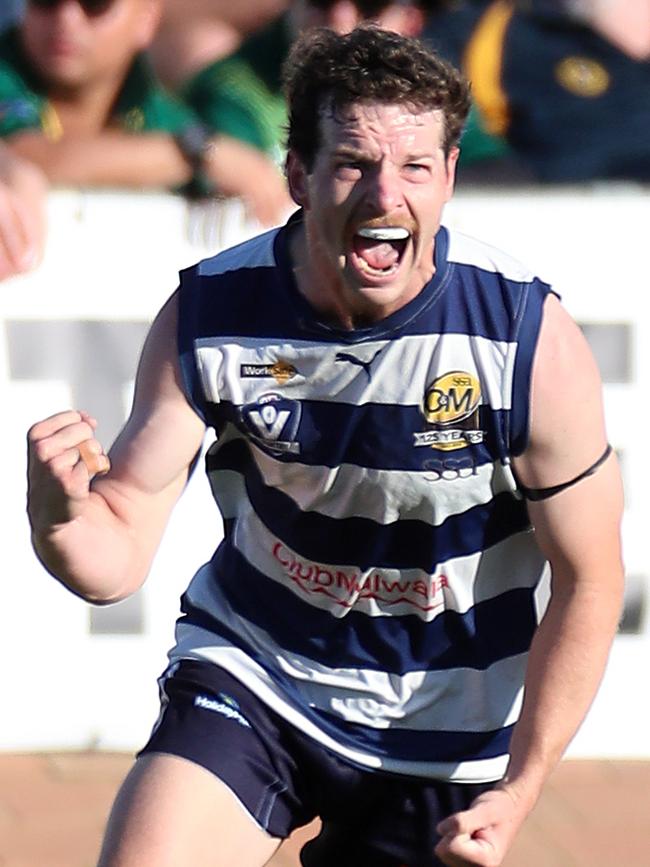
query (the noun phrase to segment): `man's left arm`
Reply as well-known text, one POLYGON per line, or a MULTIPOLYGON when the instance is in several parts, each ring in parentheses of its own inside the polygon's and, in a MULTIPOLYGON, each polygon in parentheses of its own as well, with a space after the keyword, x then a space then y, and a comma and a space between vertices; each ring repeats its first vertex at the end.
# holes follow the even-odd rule
POLYGON ((620 544, 620 525, 624 500, 619 470, 614 453, 598 464, 607 447, 603 416, 601 384, 596 365, 582 333, 552 296, 547 301, 533 370, 529 445, 523 455, 513 461, 518 478, 527 488, 544 489, 582 477, 550 496, 529 503, 529 513, 539 545, 551 565, 551 599, 531 645, 521 717, 514 728, 506 777, 494 790, 479 797, 468 810, 445 819, 438 828, 443 837, 435 852, 451 867, 474 865, 496 867, 501 863, 513 839, 538 798, 544 784, 582 722, 597 692, 620 617, 624 578, 620 544), (584 471, 595 465, 595 471, 583 476, 584 471))

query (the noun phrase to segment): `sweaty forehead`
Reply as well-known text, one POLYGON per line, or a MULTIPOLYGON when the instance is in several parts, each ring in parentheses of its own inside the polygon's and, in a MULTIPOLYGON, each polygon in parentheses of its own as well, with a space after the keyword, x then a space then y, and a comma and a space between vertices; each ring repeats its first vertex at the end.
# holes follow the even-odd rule
POLYGON ((416 140, 436 147, 441 144, 443 137, 443 118, 441 110, 419 108, 408 104, 356 103, 339 108, 330 105, 323 110, 321 117, 322 144, 331 147, 341 144, 347 144, 354 146, 390 144, 394 145, 406 140, 416 140))

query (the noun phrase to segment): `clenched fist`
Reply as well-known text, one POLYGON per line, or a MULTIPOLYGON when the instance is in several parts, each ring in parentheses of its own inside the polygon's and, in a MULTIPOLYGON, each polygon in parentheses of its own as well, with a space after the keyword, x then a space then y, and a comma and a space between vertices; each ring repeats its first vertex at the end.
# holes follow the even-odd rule
POLYGON ((91 479, 94 475, 107 473, 111 464, 94 434, 97 422, 85 412, 67 411, 52 416, 33 425, 28 434, 28 511, 33 528, 65 523, 75 518, 80 503, 88 497, 91 479))
POLYGON ((442 838, 434 852, 447 867, 499 867, 503 860, 516 834, 530 809, 517 799, 504 783, 491 791, 481 794, 472 804, 468 810, 454 814, 441 822, 437 829, 442 838))

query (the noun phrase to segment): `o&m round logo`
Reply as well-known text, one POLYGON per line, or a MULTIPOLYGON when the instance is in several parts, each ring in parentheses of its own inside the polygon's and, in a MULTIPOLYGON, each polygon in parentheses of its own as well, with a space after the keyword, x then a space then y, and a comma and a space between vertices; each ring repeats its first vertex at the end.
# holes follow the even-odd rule
POLYGON ((453 371, 443 375, 432 382, 425 393, 424 404, 424 415, 428 423, 447 426, 459 422, 474 414, 479 405, 481 396, 479 379, 466 371, 453 371))
POLYGON ((437 377, 426 389, 422 409, 423 416, 430 427, 427 431, 414 432, 414 445, 418 447, 427 446, 440 451, 451 451, 484 442, 484 432, 479 428, 478 409, 481 399, 480 382, 476 376, 466 371, 454 370, 437 377))

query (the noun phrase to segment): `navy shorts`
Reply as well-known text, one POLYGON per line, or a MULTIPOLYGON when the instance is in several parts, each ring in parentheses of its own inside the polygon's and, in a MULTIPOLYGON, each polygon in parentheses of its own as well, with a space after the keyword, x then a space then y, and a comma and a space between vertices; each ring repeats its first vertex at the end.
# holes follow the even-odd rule
POLYGON ((218 666, 206 662, 186 660, 172 668, 161 680, 162 713, 142 753, 161 752, 181 756, 210 770, 233 791, 259 825, 274 837, 284 838, 319 815, 322 821, 322 833, 303 847, 301 858, 304 867, 358 867, 371 864, 375 867, 438 867, 441 863, 432 853, 439 838, 435 829, 440 819, 465 808, 481 793, 495 784, 456 784, 361 769, 332 754, 272 711, 242 684, 218 666))

